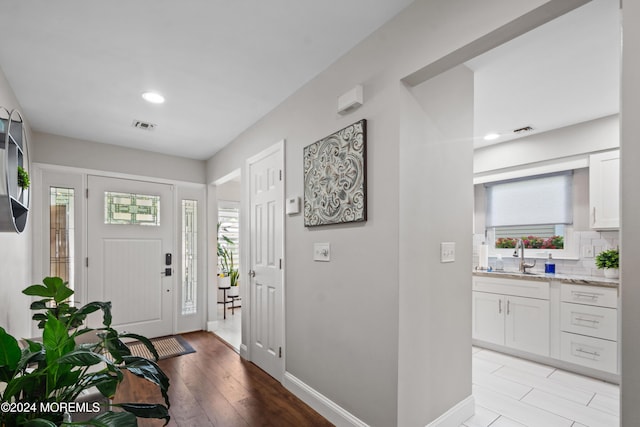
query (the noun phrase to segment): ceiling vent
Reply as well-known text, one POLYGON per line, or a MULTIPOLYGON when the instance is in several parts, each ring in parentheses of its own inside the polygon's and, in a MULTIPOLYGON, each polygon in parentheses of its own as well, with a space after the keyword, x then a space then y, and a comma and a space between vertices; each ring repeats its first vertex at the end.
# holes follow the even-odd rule
POLYGON ((526 126, 521 128, 515 129, 513 131, 514 133, 519 134, 520 134, 532 131, 534 129, 530 126, 526 126))
POLYGON ((134 120, 132 124, 133 127, 136 128, 143 130, 150 131, 154 130, 157 126, 158 125, 154 124, 137 120, 134 120))

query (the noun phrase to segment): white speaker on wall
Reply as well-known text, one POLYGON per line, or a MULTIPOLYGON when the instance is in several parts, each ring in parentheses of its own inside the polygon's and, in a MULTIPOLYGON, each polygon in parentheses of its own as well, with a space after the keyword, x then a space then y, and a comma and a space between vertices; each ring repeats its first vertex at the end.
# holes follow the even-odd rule
POLYGON ((342 95, 338 97, 338 114, 346 114, 360 107, 363 103, 363 85, 356 85, 355 87, 342 95))

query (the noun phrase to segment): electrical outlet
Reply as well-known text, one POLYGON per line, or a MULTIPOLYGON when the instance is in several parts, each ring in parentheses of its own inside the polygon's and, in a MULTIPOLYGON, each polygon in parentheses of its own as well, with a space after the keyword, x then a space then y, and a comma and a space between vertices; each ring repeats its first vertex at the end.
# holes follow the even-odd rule
POLYGON ((455 262, 455 242, 441 242, 441 253, 440 262, 444 263, 455 262))
POLYGON ((593 245, 583 245, 582 248, 582 257, 585 258, 593 258, 594 256, 594 249, 593 245))

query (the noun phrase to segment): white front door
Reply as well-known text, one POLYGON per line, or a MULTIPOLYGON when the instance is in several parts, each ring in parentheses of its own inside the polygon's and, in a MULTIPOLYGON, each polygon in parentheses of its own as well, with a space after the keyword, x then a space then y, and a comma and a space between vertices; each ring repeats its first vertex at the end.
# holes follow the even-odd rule
POLYGON ((88 301, 112 301, 113 326, 118 330, 141 334, 151 338, 173 333, 173 301, 174 277, 173 259, 173 234, 174 218, 173 186, 140 181, 94 176, 88 176, 88 301))
POLYGON ((251 319, 251 360, 280 382, 284 372, 283 344, 284 330, 284 306, 282 261, 283 253, 283 202, 284 186, 282 178, 283 162, 283 145, 282 143, 248 161, 250 196, 249 200, 250 210, 250 261, 252 276, 250 283, 251 319))

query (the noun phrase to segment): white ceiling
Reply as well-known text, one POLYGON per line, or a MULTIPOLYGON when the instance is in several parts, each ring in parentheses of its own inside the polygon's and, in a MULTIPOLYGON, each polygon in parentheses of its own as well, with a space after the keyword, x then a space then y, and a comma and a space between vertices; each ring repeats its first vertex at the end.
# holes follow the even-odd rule
MULTIPOLYGON (((0 28, 4 29, 0 49, 0 64, 30 123, 36 131, 199 159, 211 156, 402 9, 413 0, 248 0, 236 1, 214 0, 148 0, 99 2, 82 0, 1 0, 0 28), (139 97, 146 90, 160 91, 168 101, 162 105, 150 105, 139 97), (150 132, 131 127, 134 119, 158 125, 150 132)), ((535 129, 528 135, 565 126, 618 112, 620 38, 618 0, 597 0, 466 63, 475 73, 475 125, 476 147, 487 144, 481 137, 490 131, 504 134, 495 144, 517 137, 511 131, 527 125, 535 129)))
POLYGON ((620 65, 620 14, 618 0, 595 0, 468 62, 467 66, 474 71, 474 130, 476 147, 503 142, 512 139, 558 128, 617 113, 619 109, 620 65), (501 138, 491 142, 484 141, 483 136, 492 132, 502 134, 501 138), (533 131, 517 135, 512 131, 527 126, 533 127, 533 131))
POLYGON ((115 0, 105 1, 69 0, 0 0, 2 38, 0 42, 0 65, 33 129, 43 132, 199 159, 207 159, 409 4, 413 0, 181 0, 115 0), (164 105, 151 105, 140 99, 141 92, 156 90, 167 98, 164 105), (150 132, 131 127, 134 119, 156 124, 157 128, 150 132))

